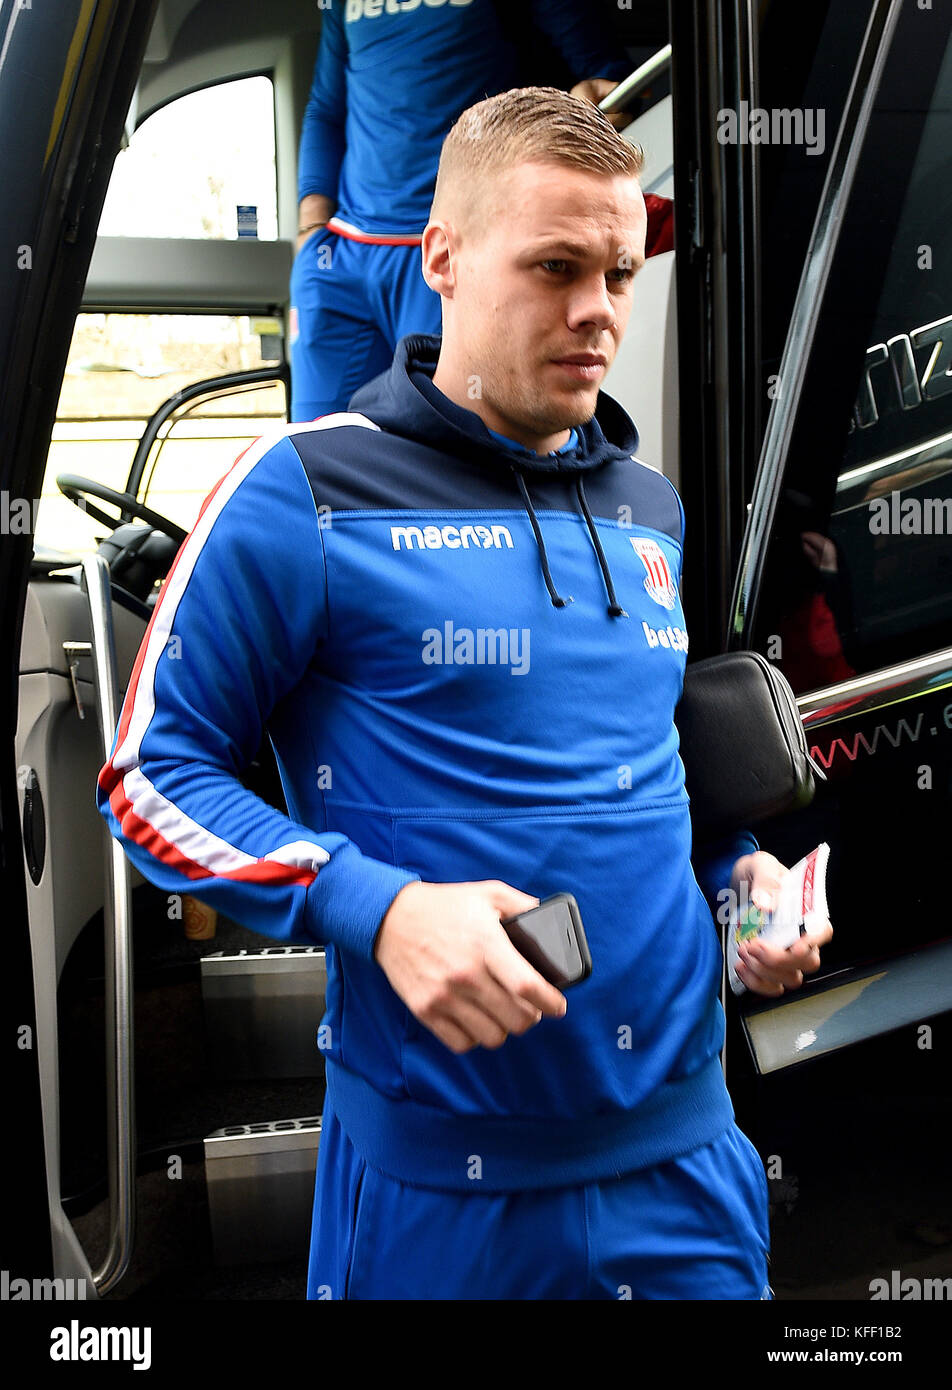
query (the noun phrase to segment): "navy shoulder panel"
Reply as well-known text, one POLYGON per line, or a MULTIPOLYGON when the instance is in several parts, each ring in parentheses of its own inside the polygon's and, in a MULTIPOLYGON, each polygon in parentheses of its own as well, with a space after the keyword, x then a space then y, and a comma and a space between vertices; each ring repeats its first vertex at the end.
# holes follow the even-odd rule
POLYGON ((614 461, 584 476, 585 495, 593 515, 627 526, 633 524, 645 526, 667 535, 680 545, 683 538, 683 512, 678 494, 669 480, 656 470, 632 457, 624 457, 614 461))
POLYGON ((491 471, 471 461, 449 455, 428 444, 379 429, 368 417, 353 413, 332 414, 310 425, 294 427, 289 439, 299 455, 318 504, 341 510, 391 511, 401 509, 462 508, 486 509, 521 505, 517 485, 508 466, 491 471))
MULTIPOLYGON (((492 462, 441 451, 433 445, 380 429, 369 417, 354 413, 339 413, 309 424, 291 427, 288 438, 300 457, 317 505, 343 511, 446 510, 494 510, 522 506, 522 500, 514 472, 505 456, 492 462)), ((589 469, 523 474, 535 510, 580 513, 577 483, 581 477, 587 502, 594 516, 626 525, 639 524, 671 536, 679 544, 682 538, 682 516, 678 496, 670 482, 653 469, 620 451, 600 465, 589 469)))

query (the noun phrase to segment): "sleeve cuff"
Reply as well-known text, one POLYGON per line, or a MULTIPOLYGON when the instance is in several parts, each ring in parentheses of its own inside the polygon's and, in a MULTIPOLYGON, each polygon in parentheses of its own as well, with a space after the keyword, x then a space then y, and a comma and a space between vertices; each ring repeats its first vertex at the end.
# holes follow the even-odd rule
POLYGON ((635 70, 635 66, 627 58, 608 61, 599 65, 599 71, 587 75, 621 82, 635 70))
POLYGON ((298 204, 307 196, 321 196, 336 203, 338 195, 337 183, 323 180, 318 183, 311 179, 298 184, 298 204))
POLYGON ((420 875, 363 855, 353 844, 347 844, 334 853, 328 863, 321 867, 307 893, 306 918, 309 932, 319 941, 330 942, 372 961, 376 939, 381 924, 395 897, 408 882, 420 881, 420 875))
POLYGON ((718 894, 730 886, 731 874, 735 863, 740 856, 759 851, 759 844, 750 832, 744 831, 732 836, 705 843, 698 847, 697 858, 694 867, 698 883, 715 918, 719 907, 718 894))

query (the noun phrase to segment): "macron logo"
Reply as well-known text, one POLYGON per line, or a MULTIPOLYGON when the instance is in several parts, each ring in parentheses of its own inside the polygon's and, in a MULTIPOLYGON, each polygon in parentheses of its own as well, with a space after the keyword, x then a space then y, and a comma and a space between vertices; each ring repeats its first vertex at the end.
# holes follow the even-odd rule
POLYGON ((404 548, 411 550, 415 548, 426 549, 513 548, 513 540, 507 527, 500 525, 467 525, 462 527, 429 525, 424 527, 410 526, 394 526, 390 528, 392 546, 395 552, 404 548))

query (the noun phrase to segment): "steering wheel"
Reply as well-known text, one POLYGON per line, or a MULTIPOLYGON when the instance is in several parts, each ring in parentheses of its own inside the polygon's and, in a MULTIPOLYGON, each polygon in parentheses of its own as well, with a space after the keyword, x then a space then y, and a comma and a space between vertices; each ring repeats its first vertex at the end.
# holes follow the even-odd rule
POLYGON ((187 532, 172 521, 162 516, 141 502, 133 494, 118 491, 96 481, 77 475, 65 473, 56 477, 57 486, 64 495, 96 520, 113 530, 121 523, 119 519, 111 518, 98 508, 87 503, 86 496, 95 497, 140 520, 162 533, 179 545, 186 539, 187 532))

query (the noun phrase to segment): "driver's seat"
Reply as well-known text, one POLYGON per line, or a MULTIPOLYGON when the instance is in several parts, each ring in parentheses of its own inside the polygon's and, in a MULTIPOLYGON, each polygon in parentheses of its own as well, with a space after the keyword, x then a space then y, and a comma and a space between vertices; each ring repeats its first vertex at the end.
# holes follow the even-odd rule
POLYGON ((179 547, 175 540, 159 531, 138 523, 125 523, 100 542, 97 551, 109 564, 114 598, 133 611, 137 611, 148 620, 158 594, 155 582, 168 573, 179 547))

